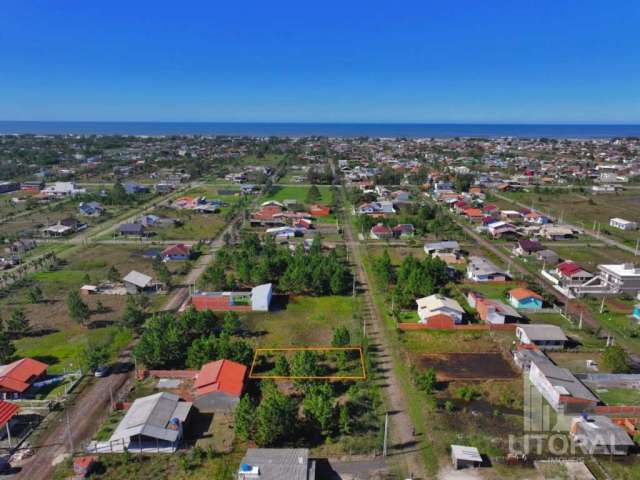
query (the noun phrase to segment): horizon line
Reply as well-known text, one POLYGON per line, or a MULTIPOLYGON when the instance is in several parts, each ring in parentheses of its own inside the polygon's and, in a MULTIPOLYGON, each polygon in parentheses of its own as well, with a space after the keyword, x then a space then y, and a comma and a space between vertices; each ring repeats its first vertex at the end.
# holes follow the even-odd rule
POLYGON ((12 120, 0 119, 0 123, 118 123, 173 124, 232 124, 245 125, 249 124, 262 125, 439 125, 464 126, 473 125, 498 126, 502 125, 543 126, 640 126, 640 120, 636 122, 627 122, 577 121, 543 121, 527 122, 507 121, 479 122, 461 121, 444 121, 440 122, 432 121, 378 121, 374 122, 360 121, 243 121, 235 120, 229 121, 211 120, 12 120))

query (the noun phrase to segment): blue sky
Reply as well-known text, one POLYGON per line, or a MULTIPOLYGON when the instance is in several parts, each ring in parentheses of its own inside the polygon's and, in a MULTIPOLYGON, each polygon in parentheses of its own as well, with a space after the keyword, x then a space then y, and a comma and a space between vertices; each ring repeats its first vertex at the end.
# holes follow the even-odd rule
POLYGON ((269 121, 340 122, 525 122, 561 122, 640 123, 640 1, 549 0, 347 1, 170 1, 4 0, 0 17, 0 120, 269 121))

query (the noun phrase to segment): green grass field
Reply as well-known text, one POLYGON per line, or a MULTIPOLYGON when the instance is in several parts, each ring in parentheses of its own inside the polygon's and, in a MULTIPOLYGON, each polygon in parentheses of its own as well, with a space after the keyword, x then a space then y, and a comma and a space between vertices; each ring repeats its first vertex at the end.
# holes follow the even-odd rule
POLYGON ((638 406, 640 405, 640 389, 609 388, 606 392, 597 392, 598 397, 605 403, 608 405, 615 405, 638 406))
MULTIPOLYGON (((307 196, 310 186, 281 186, 275 185, 272 192, 264 197, 264 201, 273 200, 281 202, 289 199, 296 200, 299 204, 306 205, 307 203, 307 196)), ((332 203, 333 195, 329 186, 317 186, 321 194, 321 198, 318 203, 329 205, 332 203)))
POLYGON ((354 302, 352 297, 343 296, 328 296, 326 297, 291 297, 285 309, 277 312, 246 314, 242 319, 244 327, 255 335, 256 346, 263 348, 283 348, 297 346, 329 346, 332 338, 332 329, 339 326, 347 326, 353 333, 355 328, 354 313, 354 302))
POLYGON ((49 373, 59 373, 66 369, 77 369, 82 363, 82 354, 85 347, 90 344, 98 344, 107 343, 113 357, 131 341, 131 333, 113 326, 89 330, 80 327, 37 337, 27 337, 15 341, 16 357, 33 357, 50 365, 49 373))

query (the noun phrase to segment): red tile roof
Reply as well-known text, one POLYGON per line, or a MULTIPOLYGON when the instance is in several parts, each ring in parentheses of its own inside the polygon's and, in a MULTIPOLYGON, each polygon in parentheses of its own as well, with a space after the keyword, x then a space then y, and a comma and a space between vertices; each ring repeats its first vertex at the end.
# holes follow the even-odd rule
POLYGON ((244 382, 247 370, 247 366, 225 359, 211 362, 204 365, 198 374, 194 383, 195 389, 198 396, 214 392, 222 392, 232 396, 239 397, 242 393, 244 386, 244 382))
POLYGON ((171 245, 165 248, 161 253, 162 256, 184 255, 188 255, 191 248, 190 246, 183 244, 174 244, 176 245, 171 245))
POLYGON ((566 261, 562 263, 556 269, 565 276, 571 276, 580 271, 583 270, 581 266, 574 262, 570 261, 566 261))
POLYGON ((24 358, 9 364, 0 366, 0 389, 22 393, 29 388, 30 384, 29 382, 46 372, 48 365, 42 362, 29 358, 24 358))
POLYGON ((12 403, 0 400, 0 427, 4 426, 15 414, 18 410, 18 406, 12 403))
POLYGON ((522 300, 528 298, 535 298, 540 300, 544 299, 537 293, 525 288, 516 288, 509 291, 509 295, 517 300, 522 300))

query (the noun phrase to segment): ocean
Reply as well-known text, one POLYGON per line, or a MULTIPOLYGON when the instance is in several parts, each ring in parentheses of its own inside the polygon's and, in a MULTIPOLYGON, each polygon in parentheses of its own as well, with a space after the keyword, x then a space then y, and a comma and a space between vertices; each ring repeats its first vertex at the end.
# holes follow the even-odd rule
POLYGON ((241 136, 287 136, 292 137, 317 136, 350 138, 355 137, 393 137, 426 138, 479 137, 488 138, 508 137, 529 138, 553 138, 590 139, 624 137, 640 137, 640 125, 552 124, 409 124, 391 123, 385 124, 363 123, 265 123, 169 122, 99 122, 37 121, 0 121, 0 134, 67 134, 142 135, 156 136, 165 135, 218 135, 241 136))

